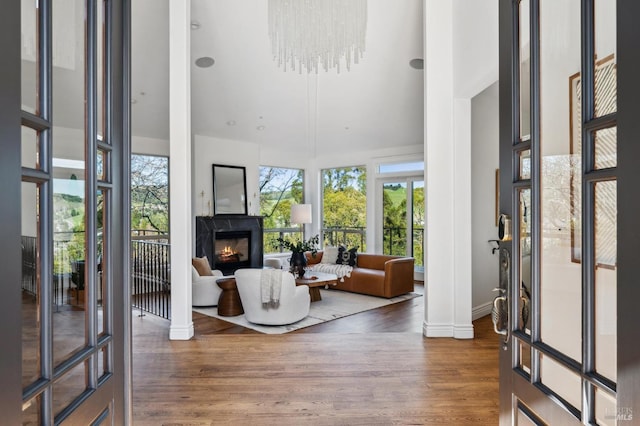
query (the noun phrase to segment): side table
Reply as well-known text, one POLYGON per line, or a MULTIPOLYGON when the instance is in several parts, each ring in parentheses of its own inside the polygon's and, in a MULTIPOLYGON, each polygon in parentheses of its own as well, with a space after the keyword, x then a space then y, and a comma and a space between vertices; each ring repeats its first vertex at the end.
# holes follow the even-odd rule
POLYGON ((235 277, 231 276, 227 276, 216 280, 217 285, 222 289, 218 302, 218 314, 221 316, 235 316, 243 314, 244 312, 238 290, 236 284, 235 277))

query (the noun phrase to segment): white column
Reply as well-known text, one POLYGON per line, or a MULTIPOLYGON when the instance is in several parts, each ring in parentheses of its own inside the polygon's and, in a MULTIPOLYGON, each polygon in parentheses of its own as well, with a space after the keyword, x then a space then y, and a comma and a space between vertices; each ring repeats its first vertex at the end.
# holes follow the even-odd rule
POLYGON ((471 298, 470 163, 470 144, 465 138, 469 137, 469 123, 457 123, 461 115, 470 110, 469 105, 454 102, 453 19, 453 2, 444 2, 440 0, 425 0, 425 154, 426 176, 425 188, 426 228, 425 251, 425 317, 423 332, 426 337, 451 337, 464 338, 473 337, 473 329, 471 325, 471 298), (467 126, 458 133, 454 131, 458 125, 467 126))
POLYGON ((169 34, 170 52, 170 196, 171 271, 171 321, 169 337, 172 340, 187 340, 194 336, 191 306, 192 295, 191 280, 192 228, 191 148, 190 65, 190 0, 172 0, 169 2, 170 12, 169 34))
POLYGON ((454 127, 453 161, 454 165, 453 176, 453 208, 454 228, 453 233, 454 255, 454 293, 453 298, 454 317, 453 338, 473 338, 472 311, 472 226, 471 165, 471 99, 454 99, 453 119, 454 127))

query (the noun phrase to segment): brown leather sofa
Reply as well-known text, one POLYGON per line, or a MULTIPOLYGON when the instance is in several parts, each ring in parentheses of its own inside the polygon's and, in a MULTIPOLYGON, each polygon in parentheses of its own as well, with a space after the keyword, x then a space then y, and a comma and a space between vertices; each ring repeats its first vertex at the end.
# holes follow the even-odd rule
MULTIPOLYGON (((330 288, 357 293, 389 298, 414 291, 414 258, 386 255, 359 253, 357 257, 357 262, 352 271, 350 277, 344 277, 344 282, 339 281, 337 285, 330 288)), ((306 253, 309 267, 321 261, 323 252, 319 250, 314 258, 310 253, 306 253)))

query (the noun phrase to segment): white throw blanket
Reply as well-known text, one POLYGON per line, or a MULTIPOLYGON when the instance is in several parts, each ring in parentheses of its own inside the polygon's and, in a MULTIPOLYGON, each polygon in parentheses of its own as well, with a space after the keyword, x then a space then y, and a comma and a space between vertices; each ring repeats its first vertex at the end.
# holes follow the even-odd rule
POLYGON ((263 269, 261 275, 261 300, 264 308, 271 307, 276 308, 279 304, 281 290, 282 278, 285 271, 278 269, 263 269))
POLYGON ((341 282, 344 282, 344 276, 350 277, 353 267, 347 265, 337 264, 319 263, 317 264, 311 265, 311 270, 319 272, 335 274, 341 282))

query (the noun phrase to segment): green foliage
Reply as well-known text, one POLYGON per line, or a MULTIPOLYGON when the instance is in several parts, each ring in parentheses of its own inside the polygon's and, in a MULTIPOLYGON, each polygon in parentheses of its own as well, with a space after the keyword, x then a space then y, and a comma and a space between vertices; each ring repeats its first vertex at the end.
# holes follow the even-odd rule
POLYGON ((277 238, 278 243, 282 245, 286 249, 292 251, 292 253, 306 252, 309 251, 314 255, 317 253, 319 241, 319 235, 316 235, 308 240, 304 240, 292 241, 282 238, 277 238))
POLYGON ((349 247, 359 247, 361 251, 366 249, 365 240, 366 218, 366 169, 362 167, 347 167, 345 168, 326 169, 322 171, 323 193, 323 227, 325 231, 323 238, 325 244, 343 244, 349 247))
POLYGON ((342 191, 348 188, 353 188, 361 192, 366 194, 366 167, 346 167, 342 168, 325 169, 322 171, 323 187, 324 190, 342 191))
POLYGON ((324 227, 366 227, 366 194, 361 192, 352 187, 348 187, 343 190, 337 191, 329 190, 325 189, 324 196, 324 227))

